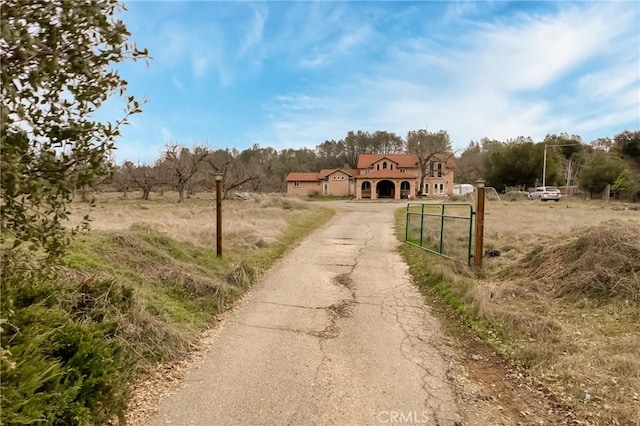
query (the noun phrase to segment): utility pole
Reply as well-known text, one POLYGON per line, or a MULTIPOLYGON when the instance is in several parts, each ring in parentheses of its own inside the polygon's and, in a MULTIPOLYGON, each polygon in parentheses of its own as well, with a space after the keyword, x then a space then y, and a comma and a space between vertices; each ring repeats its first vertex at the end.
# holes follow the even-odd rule
POLYGON ((547 153, 547 144, 545 144, 544 149, 543 168, 542 186, 545 187, 546 185, 546 173, 547 153))

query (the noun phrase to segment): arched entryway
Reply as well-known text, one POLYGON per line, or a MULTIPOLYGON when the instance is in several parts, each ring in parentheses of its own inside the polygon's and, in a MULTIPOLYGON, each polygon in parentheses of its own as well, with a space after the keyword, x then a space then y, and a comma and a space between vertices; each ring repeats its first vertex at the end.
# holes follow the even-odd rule
POLYGON ((387 180, 383 180, 378 182, 376 186, 377 198, 395 198, 395 184, 391 181, 387 180))
POLYGON ((411 198, 411 185, 409 181, 402 181, 400 185, 401 194, 401 198, 403 199, 407 199, 411 198))
POLYGON ((371 183, 368 181, 364 181, 361 185, 361 198, 366 199, 364 198, 370 199, 371 197, 371 183))

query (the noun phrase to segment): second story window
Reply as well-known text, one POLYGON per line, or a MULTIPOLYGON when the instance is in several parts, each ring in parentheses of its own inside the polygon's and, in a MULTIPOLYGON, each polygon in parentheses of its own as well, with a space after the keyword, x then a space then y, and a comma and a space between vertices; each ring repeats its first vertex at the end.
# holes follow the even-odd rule
POLYGON ((443 175, 443 168, 442 163, 438 163, 437 166, 437 171, 438 175, 437 175, 440 179, 443 175))

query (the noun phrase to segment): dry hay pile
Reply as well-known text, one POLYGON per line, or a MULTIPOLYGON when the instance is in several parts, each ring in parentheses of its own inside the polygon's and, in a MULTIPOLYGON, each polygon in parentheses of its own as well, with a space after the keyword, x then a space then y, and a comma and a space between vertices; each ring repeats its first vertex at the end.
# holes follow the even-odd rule
POLYGON ((528 254, 523 260, 521 265, 525 273, 532 278, 546 284, 548 289, 557 296, 565 296, 571 298, 587 297, 596 300, 620 299, 640 302, 640 229, 635 225, 613 219, 583 230, 568 238, 563 236, 543 246, 539 246, 528 254))

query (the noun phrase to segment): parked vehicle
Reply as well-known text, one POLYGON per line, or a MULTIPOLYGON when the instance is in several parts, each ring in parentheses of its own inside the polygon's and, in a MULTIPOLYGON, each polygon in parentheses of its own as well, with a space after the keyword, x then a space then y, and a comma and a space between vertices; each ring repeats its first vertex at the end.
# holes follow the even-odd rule
POLYGON ((558 202, 561 197, 561 193, 557 187, 549 186, 542 187, 537 187, 534 191, 529 194, 529 198, 533 200, 537 200, 544 201, 552 200, 558 202))

